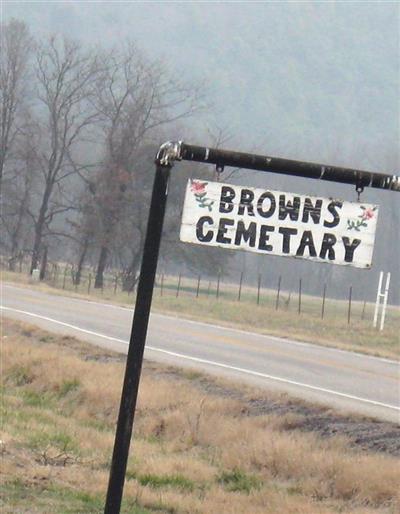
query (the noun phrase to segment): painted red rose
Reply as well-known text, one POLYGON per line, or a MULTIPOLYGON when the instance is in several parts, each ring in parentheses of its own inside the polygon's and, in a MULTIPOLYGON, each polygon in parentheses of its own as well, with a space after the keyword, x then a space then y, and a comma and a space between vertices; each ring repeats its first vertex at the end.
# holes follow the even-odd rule
POLYGON ((363 219, 372 219, 374 217, 374 213, 373 209, 369 208, 365 210, 363 214, 363 219))
POLYGON ((200 194, 204 192, 205 192, 205 187, 207 183, 203 183, 198 181, 192 181, 191 186, 191 190, 196 194, 200 194))

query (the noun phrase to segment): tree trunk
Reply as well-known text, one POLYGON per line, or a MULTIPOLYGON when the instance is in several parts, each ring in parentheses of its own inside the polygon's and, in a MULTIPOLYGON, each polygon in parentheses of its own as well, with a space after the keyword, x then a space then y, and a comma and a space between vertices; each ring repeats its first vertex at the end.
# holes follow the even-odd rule
POLYGON ((131 261, 130 265, 124 272, 122 278, 122 291, 134 292, 133 291, 138 281, 138 277, 137 273, 139 268, 142 252, 139 249, 134 255, 131 261))
POLYGON ((40 273, 39 277, 41 281, 45 279, 47 270, 48 254, 48 248, 49 247, 45 246, 41 263, 40 273))
POLYGON ((30 273, 32 275, 34 269, 37 269, 39 262, 40 252, 40 248, 42 239, 43 223, 42 223, 40 227, 39 222, 36 227, 35 234, 34 246, 33 246, 31 262, 30 273))
POLYGON ((128 272, 122 276, 122 290, 130 293, 134 291, 136 285, 138 280, 138 277, 133 273, 128 272))
POLYGON ((37 269, 39 262, 40 253, 43 235, 45 224, 46 215, 48 208, 48 204, 52 188, 52 183, 48 182, 46 185, 46 189, 44 193, 42 203, 41 205, 37 222, 35 224, 35 236, 31 262, 30 274, 32 274, 34 269, 37 269))
POLYGON ((80 285, 81 279, 82 270, 87 253, 87 252, 89 245, 89 238, 90 237, 86 236, 83 242, 83 243, 77 266, 77 270, 75 274, 74 283, 76 285, 80 285))
POLYGON ((15 234, 13 234, 11 248, 11 255, 8 261, 8 262, 9 271, 15 271, 15 265, 20 253, 18 250, 18 240, 15 236, 15 234))
POLYGON ((17 259, 17 256, 15 255, 13 255, 9 258, 8 263, 8 267, 9 271, 14 272, 15 270, 16 263, 17 259))
POLYGON ((15 271, 15 266, 18 259, 20 259, 23 254, 21 250, 19 249, 21 238, 20 232, 23 227, 25 211, 28 201, 29 193, 30 189, 25 182, 25 187, 24 194, 19 206, 18 211, 18 215, 16 224, 11 239, 11 256, 9 260, 9 271, 15 271))
POLYGON ((103 286, 103 276, 107 260, 108 254, 108 249, 106 246, 102 246, 100 252, 100 253, 96 275, 95 279, 94 288, 102 288, 103 286))

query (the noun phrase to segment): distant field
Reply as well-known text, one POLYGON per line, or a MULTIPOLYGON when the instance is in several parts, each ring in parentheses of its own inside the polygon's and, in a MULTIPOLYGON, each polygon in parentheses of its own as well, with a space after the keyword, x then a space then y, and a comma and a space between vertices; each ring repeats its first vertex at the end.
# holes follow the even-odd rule
MULTIPOLYGON (((229 284, 221 284, 218 299, 216 295, 216 283, 204 282, 201 286, 197 297, 197 281, 182 278, 178 293, 176 277, 164 277, 162 286, 159 278, 154 294, 153 308, 160 312, 241 328, 248 330, 322 344, 397 359, 400 355, 400 308, 390 306, 387 311, 385 327, 382 332, 372 327, 374 304, 352 301, 350 315, 350 325, 348 321, 348 302, 326 298, 324 318, 321 317, 322 299, 309 296, 302 295, 301 304, 301 313, 299 314, 298 297, 282 292, 277 311, 275 291, 261 289, 259 303, 257 305, 257 289, 244 286, 239 303, 237 288, 229 284)), ((77 294, 84 297, 104 301, 132 305, 136 296, 121 291, 118 283, 113 279, 108 280, 103 290, 94 290, 86 275, 82 284, 75 288, 70 277, 64 281, 61 273, 55 281, 51 280, 44 283, 32 283, 27 274, 13 273, 2 271, 2 280, 18 282, 29 286, 63 294, 77 294)))
MULTIPOLYGON (((396 430, 393 425, 356 418, 341 418, 332 411, 296 402, 285 396, 274 395, 208 377, 200 373, 146 362, 139 397, 133 449, 128 465, 123 512, 133 514, 277 514, 331 514, 340 512, 348 514, 395 514, 400 506, 398 495, 400 472, 397 459, 387 453, 398 452, 398 445, 381 447, 381 453, 371 452, 369 448, 379 449, 379 440, 388 442, 396 430), (315 430, 326 433, 325 428, 353 426, 355 432, 351 440, 334 436, 322 438, 315 430)), ((101 514, 103 506, 122 380, 124 357, 80 342, 68 336, 60 337, 25 324, 4 319, 2 329, 2 431, 0 447, 2 458, 0 509, 2 513, 101 514)))

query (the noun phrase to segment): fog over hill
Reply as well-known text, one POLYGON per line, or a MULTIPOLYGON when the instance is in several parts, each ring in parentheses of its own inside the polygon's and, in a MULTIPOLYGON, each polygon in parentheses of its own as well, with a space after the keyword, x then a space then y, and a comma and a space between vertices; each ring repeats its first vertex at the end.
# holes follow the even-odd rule
MULTIPOLYGON (((86 45, 118 46, 131 38, 148 56, 159 58, 170 71, 189 80, 204 81, 209 108, 188 121, 184 133, 171 133, 171 138, 179 137, 195 144, 206 144, 210 141, 208 129, 222 128, 230 137, 224 146, 240 150, 355 167, 390 173, 400 173, 399 89, 399 35, 400 7, 399 3, 344 3, 326 2, 290 3, 136 2, 132 3, 46 2, 28 3, 21 1, 2 3, 2 17, 5 22, 14 17, 25 21, 34 35, 61 33, 80 40, 86 45)), ((373 271, 352 270, 275 258, 269 259, 239 254, 236 265, 253 271, 274 269, 271 279, 281 272, 294 280, 298 276, 309 277, 310 289, 318 290, 322 278, 332 281, 332 286, 343 290, 350 282, 363 283, 362 289, 372 301, 379 270, 391 271, 393 275, 391 302, 400 302, 399 283, 399 194, 368 189, 361 198, 381 206, 378 228, 373 271)), ((296 192, 341 197, 347 200, 356 200, 355 190, 351 187, 272 175, 241 172, 234 181, 296 192)))
POLYGON ((329 160, 354 166, 383 169, 398 167, 399 157, 398 139, 399 35, 399 6, 391 3, 264 3, 130 3, 107 2, 98 4, 89 2, 39 3, 9 3, 3 4, 3 18, 17 17, 26 20, 34 33, 61 32, 89 44, 111 46, 132 39, 151 56, 161 58, 170 69, 189 78, 205 80, 214 110, 200 120, 228 127, 237 145, 245 149, 255 149, 319 161, 329 160))

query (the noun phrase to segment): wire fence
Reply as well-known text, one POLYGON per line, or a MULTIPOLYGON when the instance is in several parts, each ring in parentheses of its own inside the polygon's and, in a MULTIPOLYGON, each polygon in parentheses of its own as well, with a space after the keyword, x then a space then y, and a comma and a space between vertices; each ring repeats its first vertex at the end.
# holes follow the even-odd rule
POLYGON ((157 277, 157 283, 156 294, 163 298, 170 297, 181 298, 188 297, 196 299, 203 298, 225 301, 244 303, 251 303, 257 306, 268 306, 278 311, 282 310, 293 312, 300 316, 305 313, 314 315, 322 319, 328 316, 341 316, 350 324, 355 317, 362 320, 372 319, 374 306, 372 301, 353 301, 353 285, 349 286, 344 299, 334 299, 328 297, 328 286, 325 282, 322 286, 320 296, 311 295, 304 292, 303 279, 299 278, 295 287, 288 289, 283 288, 284 278, 281 274, 277 278, 275 288, 263 286, 263 274, 258 274, 256 286, 247 284, 245 274, 241 271, 236 283, 219 275, 214 278, 210 278, 199 274, 195 276, 172 275, 161 271, 157 277))
MULTIPOLYGON (((162 270, 157 272, 154 298, 165 303, 172 301, 189 301, 226 302, 253 306, 259 308, 266 307, 277 312, 284 311, 292 315, 301 316, 305 314, 321 320, 339 318, 349 325, 357 321, 372 322, 375 304, 375 298, 354 299, 356 288, 350 284, 341 299, 329 297, 329 285, 325 283, 321 284, 320 295, 309 295, 306 290, 306 281, 300 276, 297 281, 289 280, 283 275, 275 276, 275 287, 265 285, 266 277, 261 274, 251 281, 244 272, 239 272, 236 277, 226 277, 219 273, 212 277, 200 273, 194 274, 183 273, 175 274, 162 270)), ((95 289, 95 269, 85 267, 78 278, 76 270, 71 264, 49 262, 44 282, 55 288, 90 296, 114 297, 121 302, 132 303, 136 289, 127 290, 121 272, 117 270, 109 270, 104 274, 102 287, 95 289)), ((21 262, 17 267, 17 272, 28 274, 28 263, 21 262)), ((395 307, 390 307, 387 314, 389 322, 391 316, 398 317, 399 309, 395 307)), ((2 268, 6 267, 3 261, 2 268)))

